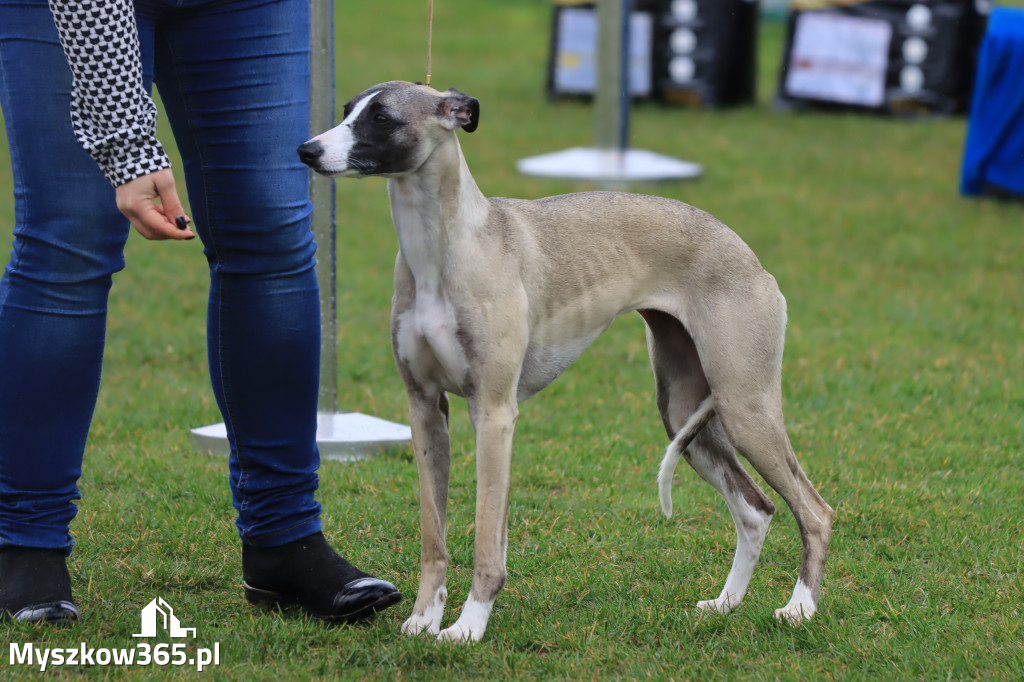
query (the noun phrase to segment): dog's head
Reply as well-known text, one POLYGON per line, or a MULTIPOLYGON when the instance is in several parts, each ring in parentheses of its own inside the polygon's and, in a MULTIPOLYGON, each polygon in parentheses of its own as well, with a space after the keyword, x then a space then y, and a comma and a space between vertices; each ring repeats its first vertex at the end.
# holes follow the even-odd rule
POLYGON ((478 100, 453 89, 441 92, 417 83, 393 81, 373 86, 358 95, 345 105, 342 122, 338 126, 311 139, 298 148, 300 159, 315 171, 327 176, 360 177, 375 175, 389 177, 402 176, 416 171, 442 139, 460 128, 472 133, 478 125, 480 112, 478 100))

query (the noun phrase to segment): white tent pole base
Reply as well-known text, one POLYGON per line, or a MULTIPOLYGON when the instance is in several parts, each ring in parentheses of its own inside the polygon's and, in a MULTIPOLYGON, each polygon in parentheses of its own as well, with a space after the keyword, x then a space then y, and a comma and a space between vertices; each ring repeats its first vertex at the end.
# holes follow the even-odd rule
POLYGON ((700 164, 676 159, 646 150, 628 149, 604 149, 576 147, 561 151, 523 159, 517 163, 518 171, 527 175, 550 178, 592 181, 614 185, 635 182, 692 179, 700 177, 704 170, 700 164))
MULTIPOLYGON (((343 413, 322 413, 318 415, 317 445, 322 459, 350 462, 370 459, 390 450, 407 448, 411 439, 410 427, 359 413, 347 412, 343 413)), ((225 423, 220 423, 192 429, 190 433, 194 450, 214 455, 228 455, 230 450, 225 423)))

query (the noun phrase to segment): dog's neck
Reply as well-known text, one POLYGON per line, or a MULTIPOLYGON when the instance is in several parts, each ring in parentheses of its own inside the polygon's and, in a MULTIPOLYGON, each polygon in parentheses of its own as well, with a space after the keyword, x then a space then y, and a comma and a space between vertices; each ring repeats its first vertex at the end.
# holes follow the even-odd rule
POLYGON ((402 255, 408 264, 419 287, 437 288, 443 271, 460 252, 459 246, 468 243, 486 222, 489 204, 472 177, 461 151, 457 136, 453 133, 436 147, 421 167, 410 175, 388 179, 388 186, 391 211, 402 255))

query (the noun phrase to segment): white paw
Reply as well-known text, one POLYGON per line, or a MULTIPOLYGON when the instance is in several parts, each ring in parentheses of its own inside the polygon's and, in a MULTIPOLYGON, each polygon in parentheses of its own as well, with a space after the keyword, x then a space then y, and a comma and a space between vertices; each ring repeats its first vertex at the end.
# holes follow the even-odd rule
POLYGON ((787 605, 775 611, 775 617, 779 620, 794 626, 811 619, 816 611, 816 604, 811 592, 802 581, 798 580, 791 598, 787 605))
POLYGON ((725 595, 713 600, 705 600, 697 603, 697 608, 706 611, 715 612, 724 615, 730 613, 733 609, 739 605, 739 600, 729 595, 725 595))
POLYGON ((480 641, 483 637, 493 605, 493 601, 488 603, 480 602, 470 597, 464 606, 461 614, 454 625, 441 632, 438 637, 438 641, 448 641, 465 643, 480 641))
POLYGON ((775 611, 775 616, 777 620, 793 626, 797 626, 806 621, 810 620, 816 611, 815 605, 811 602, 793 604, 792 602, 786 606, 775 611))
POLYGON ((428 607, 420 609, 422 598, 418 598, 412 614, 402 625, 401 630, 403 634, 416 636, 425 633, 435 635, 439 633, 447 598, 447 590, 442 586, 433 595, 428 607))
POLYGON ((448 641, 456 643, 466 643, 477 642, 481 640, 483 636, 483 630, 475 629, 461 625, 458 621, 454 625, 440 632, 437 638, 439 642, 444 641, 448 641))
POLYGON ((429 615, 420 615, 414 614, 404 622, 401 628, 403 634, 413 636, 428 633, 432 635, 437 635, 440 630, 440 617, 434 618, 429 615))

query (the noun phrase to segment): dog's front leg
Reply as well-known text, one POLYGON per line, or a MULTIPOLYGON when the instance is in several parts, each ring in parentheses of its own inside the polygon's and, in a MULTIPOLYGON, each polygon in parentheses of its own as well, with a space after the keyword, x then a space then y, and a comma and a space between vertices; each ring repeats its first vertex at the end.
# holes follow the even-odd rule
POLYGON ((448 425, 448 402, 444 392, 430 393, 411 387, 408 391, 413 446, 418 469, 421 516, 421 572, 419 588, 412 615, 402 625, 402 633, 417 634, 425 632, 435 635, 439 633, 447 597, 446 576, 448 557, 445 540, 446 511, 448 494, 450 462, 450 441, 448 425))
POLYGON ((470 594, 456 623, 440 633, 440 639, 456 641, 478 641, 483 637, 494 602, 506 579, 507 526, 509 503, 513 433, 518 415, 518 408, 514 393, 504 401, 485 405, 472 400, 470 408, 477 439, 477 495, 475 525, 474 570, 470 594))

